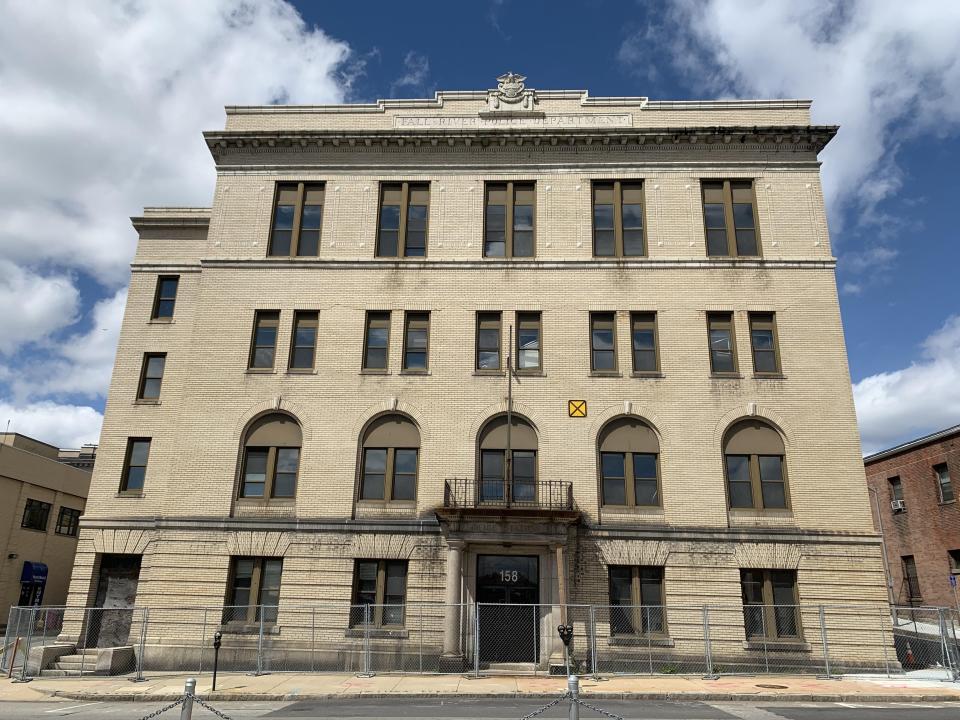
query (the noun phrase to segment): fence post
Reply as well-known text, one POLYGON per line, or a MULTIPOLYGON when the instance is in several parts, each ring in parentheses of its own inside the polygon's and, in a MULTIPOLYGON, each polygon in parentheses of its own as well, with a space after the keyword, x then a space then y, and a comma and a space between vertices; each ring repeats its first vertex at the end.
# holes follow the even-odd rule
POLYGON ((824 679, 832 679, 829 655, 829 648, 826 624, 825 621, 825 607, 821 604, 819 607, 819 621, 825 671, 824 679))
POLYGON ((939 633, 941 640, 941 647, 942 665, 949 673, 949 681, 953 681, 956 677, 949 647, 948 635, 945 616, 945 611, 942 607, 938 609, 938 617, 939 633))
POLYGON ((372 620, 371 607, 368 603, 364 605, 364 614, 363 655, 363 671, 358 675, 361 677, 373 677, 371 657, 370 634, 370 627, 372 620))
POLYGON ((475 601, 474 634, 474 676, 478 678, 479 676, 479 652, 480 648, 479 631, 480 626, 479 613, 479 603, 475 601))
POLYGON ((423 604, 418 606, 419 612, 419 672, 423 674, 423 616, 424 608, 423 604))
POLYGON ((647 639, 648 661, 649 670, 651 675, 653 674, 652 653, 652 649, 650 627, 649 606, 643 606, 642 609, 644 610, 646 618, 646 623, 642 629, 645 634, 647 639))
POLYGON ((880 618, 881 641, 883 648, 885 668, 885 673, 887 677, 890 677, 890 669, 888 651, 885 628, 886 621, 890 616, 890 609, 885 610, 881 607, 879 610, 880 618))
POLYGON ((145 642, 146 630, 148 622, 149 612, 148 608, 143 608, 141 624, 141 630, 139 644, 139 651, 136 660, 136 677, 132 680, 135 682, 142 682, 145 680, 143 676, 143 660, 145 649, 145 642))
POLYGON ((712 648, 710 632, 709 610, 709 606, 705 604, 703 608, 704 650, 705 648, 706 672, 704 679, 718 679, 718 675, 714 673, 713 669, 712 654, 712 648))
POLYGON ((316 624, 315 622, 316 608, 312 606, 311 611, 311 672, 315 672, 315 643, 316 645, 315 636, 316 624))
POLYGON ((31 609, 29 625, 28 626, 24 649, 24 659, 21 672, 21 676, 18 682, 28 682, 27 673, 32 636, 36 618, 37 607, 32 607, 31 609))
POLYGON ((598 679, 597 648, 595 605, 589 605, 589 616, 591 659, 591 668, 594 679, 598 679))
MULTIPOLYGON (((202 674, 203 660, 204 651, 206 646, 206 642, 205 638, 206 634, 207 618, 207 609, 203 608, 203 614, 202 627, 200 643, 199 662, 198 674, 202 674)), ((223 618, 221 614, 221 623, 223 618)), ((226 612, 225 608, 222 612, 226 612)))
POLYGON ((81 655, 80 677, 83 677, 85 663, 86 651, 89 640, 89 630, 92 608, 86 608, 84 615, 85 615, 86 619, 83 625, 83 645, 81 655))
POLYGON ((196 679, 192 678, 188 678, 185 683, 184 694, 184 701, 181 707, 181 720, 192 720, 193 699, 196 689, 196 679))
POLYGON ((258 607, 259 621, 258 635, 257 656, 257 668, 255 674, 257 676, 263 674, 263 649, 264 627, 264 606, 260 605, 258 607))

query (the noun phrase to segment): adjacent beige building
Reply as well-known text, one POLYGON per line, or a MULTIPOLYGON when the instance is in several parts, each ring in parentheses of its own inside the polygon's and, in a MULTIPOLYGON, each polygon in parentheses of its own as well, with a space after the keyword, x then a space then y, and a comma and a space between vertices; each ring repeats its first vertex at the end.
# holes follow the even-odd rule
MULTIPOLYGON (((609 645, 652 644, 679 655, 703 651, 703 604, 718 606, 714 653, 741 661, 761 644, 803 655, 820 641, 815 609, 821 604, 884 603, 884 569, 867 497, 817 158, 837 128, 811 125, 809 102, 800 100, 663 102, 640 97, 594 98, 584 91, 535 91, 508 73, 494 91, 439 92, 434 99, 381 101, 367 105, 228 107, 225 130, 204 133, 218 176, 211 208, 148 208, 133 222, 140 235, 93 482, 70 592, 71 604, 149 607, 152 619, 188 606, 237 606, 223 615, 225 633, 266 623, 277 645, 303 637, 304 608, 325 607, 318 621, 333 645, 349 649, 363 620, 388 652, 403 654, 405 641, 437 648, 431 670, 474 662, 472 632, 498 634, 504 642, 481 644, 479 663, 549 664, 558 654, 554 626, 567 619, 584 632, 585 605, 597 605, 590 622, 609 645), (538 603, 533 614, 509 608, 538 603)), ((883 644, 881 625, 843 625, 849 662, 876 663, 883 644)))
POLYGON ((83 514, 91 477, 90 472, 58 462, 59 448, 18 433, 0 433, 0 532, 0 623, 6 624, 8 608, 17 605, 64 605, 76 550, 80 516, 83 514))

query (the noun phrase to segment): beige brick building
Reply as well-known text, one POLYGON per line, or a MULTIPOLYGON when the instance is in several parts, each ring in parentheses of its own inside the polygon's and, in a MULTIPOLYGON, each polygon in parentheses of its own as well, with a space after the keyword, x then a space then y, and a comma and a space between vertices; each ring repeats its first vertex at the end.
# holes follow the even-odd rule
MULTIPOLYGON (((610 645, 656 644, 679 656, 702 646, 702 605, 725 606, 713 639, 719 655, 742 659, 761 641, 801 655, 819 642, 815 612, 819 604, 885 601, 883 564, 865 487, 817 157, 837 128, 811 125, 808 101, 655 102, 644 98, 595 98, 582 91, 533 91, 508 74, 494 91, 439 92, 433 100, 390 100, 368 105, 228 107, 226 129, 204 134, 218 172, 211 208, 148 208, 133 221, 140 239, 70 597, 76 606, 103 603, 113 578, 122 578, 124 602, 151 609, 151 618, 189 606, 239 605, 224 618, 225 633, 266 623, 278 645, 304 628, 295 608, 325 607, 318 623, 334 645, 348 649, 369 603, 374 637, 396 654, 414 639, 437 649, 431 670, 472 662, 474 628, 508 638, 480 654, 479 661, 547 664, 559 651, 553 628, 564 618, 583 630, 586 614, 567 605, 604 605, 590 620, 610 645), (527 616, 502 609, 501 603, 543 605, 527 616)), ((881 645, 877 625, 848 634, 848 650, 873 663, 881 645)))

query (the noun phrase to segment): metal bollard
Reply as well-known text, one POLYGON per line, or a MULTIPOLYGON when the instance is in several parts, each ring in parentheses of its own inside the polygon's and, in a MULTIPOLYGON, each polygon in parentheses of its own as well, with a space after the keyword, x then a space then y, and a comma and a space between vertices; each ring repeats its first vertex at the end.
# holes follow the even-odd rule
POLYGON ((181 711, 181 720, 192 720, 193 699, 196 689, 197 680, 194 678, 188 678, 185 683, 184 696, 184 700, 181 711))
POLYGON ((576 701, 579 697, 579 678, 575 675, 570 675, 568 678, 568 689, 570 696, 570 703, 568 716, 569 720, 579 720, 580 716, 578 703, 576 701))

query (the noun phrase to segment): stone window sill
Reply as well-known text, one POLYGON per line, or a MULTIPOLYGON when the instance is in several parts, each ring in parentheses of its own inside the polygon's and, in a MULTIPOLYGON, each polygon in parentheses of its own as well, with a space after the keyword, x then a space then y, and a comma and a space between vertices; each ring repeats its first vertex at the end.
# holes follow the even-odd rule
POLYGON ((636 371, 631 373, 631 377, 635 378, 644 379, 661 379, 665 377, 661 372, 638 372, 636 371))
POLYGON ((157 406, 161 405, 161 401, 158 399, 148 399, 140 398, 135 400, 132 404, 135 405, 153 406, 157 406))
POLYGON ((368 636, 375 639, 407 639, 409 636, 409 631, 401 628, 392 629, 386 628, 372 628, 366 631, 363 627, 348 628, 344 637, 351 638, 362 638, 368 636))
POLYGON ((714 380, 740 380, 744 378, 743 374, 737 373, 711 373, 710 378, 714 380))
POLYGON ((287 368, 287 374, 292 375, 313 375, 317 374, 316 369, 312 368, 287 368))
POLYGON ((541 370, 516 370, 515 375, 522 378, 525 377, 546 377, 546 373, 541 370))
POLYGON ((118 491, 113 497, 120 498, 142 498, 144 495, 142 491, 118 491))
POLYGON ((413 510, 416 509, 416 500, 392 500, 358 499, 357 504, 358 508, 384 508, 407 509, 413 510))
POLYGON ((248 367, 245 372, 249 375, 267 375, 276 374, 276 370, 273 368, 250 368, 248 367))
POLYGON ((176 323, 172 318, 151 318, 148 322, 148 324, 169 325, 176 323))
POLYGON ((505 371, 499 370, 475 370, 473 373, 474 376, 487 377, 505 377, 506 374, 505 371))
POLYGON ((424 377, 431 376, 432 372, 428 370, 401 370, 400 375, 405 376, 422 376, 424 377))
POLYGON ((943 506, 956 504, 957 501, 954 499, 955 500, 941 501, 940 500, 939 505, 943 506))
POLYGON ((390 371, 386 369, 380 369, 364 368, 360 370, 360 375, 391 375, 390 371))
POLYGON ((752 377, 758 380, 785 380, 786 376, 781 373, 754 373, 752 377))
POLYGON ((658 636, 638 634, 634 635, 611 635, 608 640, 609 646, 634 647, 638 646, 663 647, 674 647, 675 643, 669 636, 658 636))
POLYGON ((776 652, 811 652, 811 645, 801 640, 770 640, 764 641, 760 639, 752 639, 744 641, 743 646, 745 650, 754 650, 776 652))
MULTIPOLYGON (((222 623, 221 630, 224 634, 245 635, 259 635, 260 629, 260 623, 230 622, 222 623)), ((277 635, 280 633, 280 628, 273 623, 265 623, 263 627, 264 634, 277 635)))
POLYGON ((622 378, 622 374, 618 371, 591 371, 590 377, 599 378, 622 378))

